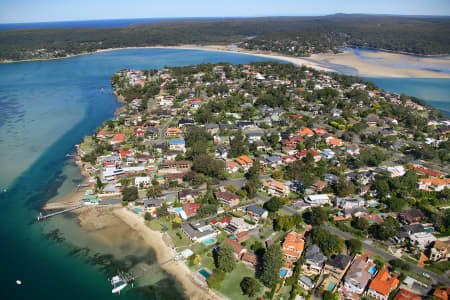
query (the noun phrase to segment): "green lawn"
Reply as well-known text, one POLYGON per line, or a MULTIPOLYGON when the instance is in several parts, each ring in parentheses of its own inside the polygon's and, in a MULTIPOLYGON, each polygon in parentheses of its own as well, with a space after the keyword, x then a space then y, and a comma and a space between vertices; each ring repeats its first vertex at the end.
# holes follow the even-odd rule
MULTIPOLYGON (((254 270, 248 268, 244 263, 238 263, 233 271, 227 275, 224 281, 222 282, 220 292, 231 299, 236 300, 245 300, 249 298, 243 294, 240 287, 240 283, 244 277, 248 276, 249 277, 255 277, 254 270)), ((261 287, 261 292, 258 296, 262 296, 263 292, 263 288, 261 287)))
POLYGON ((190 241, 184 233, 179 229, 173 230, 172 227, 172 223, 164 219, 154 219, 149 222, 150 226, 152 229, 161 231, 162 225, 164 225, 168 228, 167 232, 168 234, 171 238, 175 246, 176 247, 180 247, 189 246, 191 242, 190 241))
POLYGON ((425 269, 427 269, 437 273, 440 274, 444 275, 446 271, 448 271, 450 268, 450 261, 447 261, 439 263, 434 263, 429 265, 425 265, 425 269))

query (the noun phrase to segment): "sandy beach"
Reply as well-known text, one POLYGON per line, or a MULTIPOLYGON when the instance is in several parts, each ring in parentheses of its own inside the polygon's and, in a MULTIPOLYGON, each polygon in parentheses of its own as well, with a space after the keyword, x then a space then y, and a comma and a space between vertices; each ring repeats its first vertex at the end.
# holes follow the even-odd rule
MULTIPOLYGON (((264 51, 256 51, 222 45, 181 45, 177 46, 155 46, 114 48, 102 49, 87 53, 82 53, 61 58, 51 58, 54 59, 61 59, 104 52, 131 49, 172 49, 195 50, 226 52, 245 54, 280 60, 292 63, 299 66, 303 65, 323 71, 328 72, 338 72, 339 67, 348 67, 356 70, 357 76, 374 77, 409 78, 450 78, 450 74, 428 70, 419 69, 421 64, 442 65, 448 65, 450 68, 450 61, 449 57, 424 57, 380 51, 372 53, 366 53, 365 55, 376 59, 376 64, 370 62, 357 56, 351 51, 347 50, 342 53, 336 54, 329 53, 319 54, 314 54, 309 57, 295 57, 283 55, 277 53, 264 51), (398 62, 408 63, 408 68, 394 66, 398 62)), ((30 59, 15 62, 31 61, 38 60, 49 60, 47 59, 30 59)), ((13 63, 13 61, 3 61, 3 63, 13 63)))
POLYGON ((423 57, 385 52, 365 52, 364 55, 374 59, 372 63, 355 55, 352 51, 347 50, 342 53, 336 54, 313 54, 309 59, 316 62, 328 63, 355 68, 358 72, 358 76, 373 77, 384 77, 407 78, 450 78, 450 74, 446 73, 431 71, 420 69, 420 65, 446 65, 450 67, 450 61, 448 58, 436 57, 423 57), (395 66, 399 63, 408 64, 408 68, 401 67, 401 68, 395 66))
MULTIPOLYGON (((158 262, 162 262, 172 258, 176 255, 176 251, 167 245, 164 241, 164 235, 160 232, 152 230, 144 223, 144 220, 132 212, 125 208, 115 209, 113 213, 131 228, 137 232, 148 246, 153 248, 156 254, 158 262)), ((183 261, 175 261, 163 266, 162 268, 177 279, 182 285, 185 291, 186 295, 190 299, 225 299, 209 289, 205 287, 201 287, 198 280, 196 280, 193 274, 183 261)))

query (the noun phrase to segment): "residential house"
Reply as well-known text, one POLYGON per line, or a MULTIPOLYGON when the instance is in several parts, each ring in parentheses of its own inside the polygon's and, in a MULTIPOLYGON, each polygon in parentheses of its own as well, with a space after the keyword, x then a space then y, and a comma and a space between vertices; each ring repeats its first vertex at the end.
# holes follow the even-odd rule
POLYGON ((215 196, 217 200, 221 201, 225 204, 224 205, 231 207, 238 205, 240 202, 240 200, 238 196, 234 194, 227 192, 215 192, 215 196))
POLYGON ((450 290, 449 288, 444 288, 440 289, 435 289, 432 296, 434 297, 434 299, 444 300, 448 300, 448 298, 450 290))
POLYGON ((282 249, 285 259, 286 262, 293 263, 297 261, 300 257, 303 251, 304 247, 304 241, 301 236, 297 234, 294 232, 290 232, 286 237, 283 243, 282 248, 282 249))
POLYGON ((393 300, 422 300, 422 297, 421 297, 417 295, 412 292, 405 289, 400 289, 398 293, 396 295, 393 300))
POLYGON ((323 181, 319 179, 318 179, 313 183, 313 187, 316 192, 320 192, 325 188, 327 184, 323 181))
POLYGON ((257 141, 261 141, 261 140, 264 135, 264 133, 260 132, 248 132, 247 134, 246 132, 246 136, 248 137, 249 142, 253 143, 253 142, 257 141))
POLYGON ((422 211, 419 209, 412 209, 408 210, 405 210, 399 213, 398 217, 401 222, 405 224, 416 224, 422 222, 426 220, 426 218, 422 211))
POLYGON ((377 225, 381 225, 383 223, 383 219, 377 214, 374 213, 370 214, 362 216, 360 217, 366 219, 370 225, 377 224, 377 225))
POLYGON ((178 139, 174 140, 170 140, 169 143, 169 149, 172 150, 176 151, 180 151, 184 153, 186 152, 185 144, 185 140, 183 139, 178 139))
POLYGON ((283 197, 288 195, 290 191, 288 186, 285 184, 281 182, 277 181, 269 181, 264 183, 264 187, 268 189, 268 193, 271 195, 277 196, 279 197, 283 197))
POLYGON ((100 131, 96 134, 96 137, 101 140, 103 139, 112 137, 114 134, 114 132, 112 131, 108 131, 102 130, 100 131))
POLYGON ((328 137, 325 141, 327 145, 334 147, 341 146, 344 144, 343 140, 338 138, 330 137, 328 137))
POLYGON ((323 254, 322 253, 320 249, 317 245, 313 244, 307 248, 305 255, 305 263, 303 266, 303 271, 308 274, 312 274, 316 275, 321 273, 323 266, 327 259, 327 257, 323 254))
POLYGON ((265 159, 265 163, 272 168, 275 169, 282 164, 283 161, 282 160, 280 156, 274 155, 275 156, 270 156, 265 159))
POLYGON ((253 267, 256 267, 258 263, 258 259, 256 255, 253 253, 252 253, 247 252, 243 253, 241 260, 245 263, 253 267))
POLYGON ((335 202, 336 206, 342 209, 350 209, 360 207, 364 207, 366 202, 365 199, 359 196, 350 196, 348 197, 336 197, 335 202))
POLYGON ((368 289, 366 293, 369 296, 374 298, 378 300, 387 300, 390 293, 396 289, 399 283, 398 279, 391 276, 387 270, 381 270, 377 275, 370 284, 368 289))
POLYGON ((117 133, 119 134, 115 134, 110 142, 111 145, 122 144, 125 140, 125 134, 121 133, 117 133))
POLYGON ((239 166, 245 170, 248 170, 253 164, 253 160, 248 157, 249 156, 243 155, 236 158, 236 162, 237 162, 239 166))
POLYGON ((268 211, 264 209, 261 207, 254 205, 250 205, 244 210, 246 210, 246 214, 255 221, 257 222, 261 219, 266 219, 268 215, 268 211))
POLYGON ((325 290, 333 292, 337 289, 336 288, 344 275, 347 271, 350 265, 351 261, 351 257, 343 254, 337 254, 326 262, 324 266, 323 275, 330 275, 323 281, 322 285, 324 286, 325 290))
POLYGON ((303 150, 298 152, 297 152, 296 156, 300 159, 302 159, 306 157, 308 153, 312 153, 311 154, 313 157, 315 162, 316 162, 320 161, 321 157, 320 153, 317 152, 313 150, 303 150))
POLYGON ((314 135, 314 133, 311 129, 307 128, 304 128, 302 129, 297 132, 300 136, 305 137, 309 137, 314 135))
POLYGON ((304 201, 312 206, 319 206, 327 204, 329 204, 330 200, 327 194, 318 194, 314 195, 308 195, 304 197, 304 201))
POLYGON ((298 284, 307 291, 311 290, 315 287, 315 283, 309 278, 304 275, 302 275, 299 277, 298 284))
POLYGON ((234 173, 238 171, 240 166, 236 162, 232 161, 226 161, 226 169, 228 173, 234 173))
POLYGON ((214 237, 217 235, 217 231, 213 230, 210 224, 207 224, 205 221, 201 220, 199 221, 195 221, 182 223, 181 227, 181 231, 186 234, 187 237, 192 241, 196 242, 200 242, 214 237))
POLYGON ((325 183, 330 184, 328 185, 333 185, 338 183, 339 181, 339 177, 333 174, 327 173, 324 175, 324 179, 325 183))
POLYGON ((200 203, 184 203, 182 206, 182 208, 185 213, 187 218, 197 215, 198 211, 198 210, 200 207, 200 203))
POLYGON ((186 202, 193 203, 198 196, 199 194, 200 193, 191 189, 183 189, 178 192, 178 195, 180 202, 186 202))
POLYGON ((429 176, 434 177, 442 177, 443 175, 442 173, 428 169, 423 168, 415 166, 409 166, 409 169, 414 170, 415 172, 420 174, 429 176))
POLYGON ((450 178, 441 179, 439 178, 422 178, 418 180, 419 188, 420 190, 431 191, 441 191, 447 188, 447 189, 450 188, 450 178))
POLYGON ((240 259, 243 255, 243 254, 247 252, 247 250, 237 242, 231 239, 227 238, 225 238, 224 241, 224 243, 230 244, 232 247, 234 251, 236 258, 240 259))
POLYGON ((431 250, 430 256, 430 260, 435 261, 446 260, 450 257, 449 252, 450 245, 450 241, 446 241, 436 240, 431 250))
POLYGON ((159 172, 163 174, 175 173, 180 172, 185 172, 189 170, 191 162, 187 161, 177 161, 169 160, 161 163, 160 166, 159 172))
POLYGON ((354 258, 353 262, 345 276, 344 281, 344 288, 345 292, 355 293, 356 294, 361 295, 364 291, 367 285, 375 271, 376 266, 373 260, 365 255, 363 256, 358 255, 354 258))
POLYGON ((174 127, 170 127, 166 129, 166 136, 178 136, 183 134, 182 130, 178 128, 174 127))
POLYGON ((134 182, 135 186, 140 187, 142 185, 144 187, 152 186, 151 185, 151 178, 147 176, 143 177, 135 177, 135 178, 134 182))
POLYGON ((227 159, 229 150, 229 147, 221 146, 219 146, 216 148, 215 155, 216 158, 227 159))
POLYGON ((369 114, 365 119, 366 123, 371 127, 375 127, 380 120, 379 116, 375 114, 371 114, 373 113, 369 114))
POLYGON ((248 230, 250 226, 245 221, 243 218, 239 218, 233 217, 230 221, 228 225, 223 229, 230 234, 236 234, 240 232, 248 230))
POLYGON ((245 231, 241 232, 235 235, 236 241, 241 244, 250 238, 249 232, 248 231, 245 231))

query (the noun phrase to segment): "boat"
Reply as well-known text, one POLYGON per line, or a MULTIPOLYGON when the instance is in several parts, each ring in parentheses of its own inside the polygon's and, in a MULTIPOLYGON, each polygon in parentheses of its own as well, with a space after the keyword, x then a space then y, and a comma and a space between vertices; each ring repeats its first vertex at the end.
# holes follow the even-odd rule
POLYGON ((122 281, 121 277, 116 275, 117 276, 112 277, 111 281, 110 279, 112 285, 114 285, 120 282, 122 282, 122 281))
POLYGON ((20 280, 16 280, 16 284, 19 285, 23 284, 22 283, 20 280))
POLYGON ((118 293, 120 294, 120 291, 124 289, 128 284, 127 283, 123 283, 119 285, 112 290, 112 292, 113 294, 118 293))
POLYGON ((104 92, 104 88, 101 88, 101 92, 103 93, 104 92))

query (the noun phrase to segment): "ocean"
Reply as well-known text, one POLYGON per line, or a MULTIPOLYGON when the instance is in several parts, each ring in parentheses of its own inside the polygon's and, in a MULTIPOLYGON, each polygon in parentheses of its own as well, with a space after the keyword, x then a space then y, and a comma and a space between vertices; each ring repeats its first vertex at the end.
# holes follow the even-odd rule
MULTIPOLYGON (((127 26, 139 23, 146 23, 165 20, 179 20, 180 18, 137 18, 132 19, 117 19, 95 20, 66 21, 46 22, 22 23, 4 23, 0 24, 0 30, 20 29, 37 28, 81 28, 108 27, 114 27, 127 26)), ((204 18, 182 18, 183 20, 196 19, 206 19, 204 18)), ((215 19, 213 18, 206 18, 209 19, 215 19)))
MULTIPOLYGON (((0 150, 2 154, 0 158, 0 235, 3 246, 0 251, 0 259, 3 270, 0 276, 3 285, 1 291, 2 299, 60 299, 111 299, 111 287, 107 280, 119 267, 132 267, 141 260, 151 265, 155 260, 153 250, 140 248, 138 244, 122 245, 112 248, 95 241, 90 233, 83 232, 77 224, 76 218, 70 214, 38 223, 33 222, 42 206, 46 202, 69 193, 82 179, 78 169, 66 155, 86 135, 90 134, 104 121, 111 118, 118 105, 112 93, 109 80, 113 73, 124 68, 146 69, 195 64, 207 62, 245 63, 268 60, 260 57, 232 53, 171 49, 128 49, 75 57, 58 60, 0 64, 0 150), (18 279, 24 283, 20 286, 14 283, 18 279), (1 193, 5 187, 7 192, 1 193)), ((450 105, 449 92, 450 80, 432 79, 422 81, 406 79, 372 78, 380 87, 417 96, 421 96, 449 112, 450 105)), ((182 287, 169 275, 161 270, 152 274, 146 280, 148 285, 130 290, 120 295, 124 299, 183 299, 182 287)))

